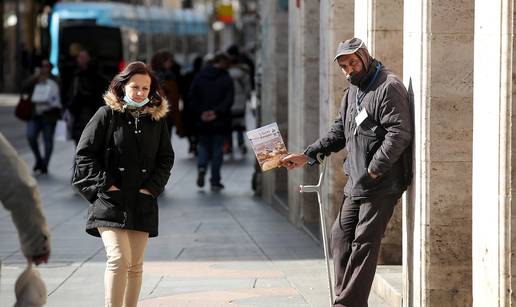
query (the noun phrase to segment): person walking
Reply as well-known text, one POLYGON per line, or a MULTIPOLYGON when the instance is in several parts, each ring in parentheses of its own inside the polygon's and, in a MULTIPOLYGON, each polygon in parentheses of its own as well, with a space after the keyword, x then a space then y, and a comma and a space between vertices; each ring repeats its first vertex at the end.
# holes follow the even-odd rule
POLYGON ((77 68, 70 84, 70 88, 67 89, 67 108, 70 114, 71 125, 71 137, 77 146, 77 144, 86 125, 95 113, 103 104, 102 96, 108 85, 108 81, 100 74, 92 63, 89 52, 85 50, 80 50, 77 56, 77 68))
POLYGON ((234 103, 231 109, 231 120, 232 124, 231 131, 228 135, 228 152, 233 153, 233 131, 235 131, 237 135, 237 144, 239 149, 242 154, 246 154, 247 150, 244 141, 244 132, 246 128, 245 118, 247 101, 251 98, 251 81, 249 77, 249 69, 248 65, 240 61, 239 52, 235 54, 229 54, 230 56, 231 64, 228 71, 233 81, 235 97, 234 98, 234 103))
POLYGON ((178 77, 174 71, 174 57, 172 53, 166 50, 159 50, 151 57, 151 68, 154 73, 160 82, 160 84, 165 96, 168 101, 170 108, 169 112, 167 116, 167 121, 169 129, 169 134, 172 134, 172 127, 176 125, 176 134, 181 137, 184 135, 183 123, 182 122, 181 111, 179 105, 180 94, 179 90, 178 77))
POLYGON ((223 161, 223 148, 225 137, 231 128, 231 108, 234 98, 234 93, 233 82, 227 71, 229 67, 229 57, 224 53, 218 53, 214 58, 194 79, 190 88, 189 95, 189 99, 192 108, 196 114, 196 125, 199 136, 197 161, 198 169, 197 185, 202 188, 205 183, 205 176, 208 165, 211 163, 211 174, 210 182, 212 191, 219 191, 225 187, 221 182, 221 169, 223 161))
POLYGON ((192 105, 189 100, 188 92, 195 76, 200 72, 203 65, 203 61, 202 57, 198 56, 193 60, 192 66, 192 70, 187 73, 182 77, 181 90, 181 97, 183 101, 182 122, 183 123, 184 135, 188 138, 189 146, 188 153, 192 153, 194 156, 197 155, 197 146, 198 138, 195 125, 196 120, 196 116, 194 110, 192 110, 192 105))
POLYGON ((57 77, 51 74, 52 67, 49 61, 46 59, 41 62, 41 67, 35 71, 34 75, 25 80, 22 86, 24 92, 29 94, 32 105, 32 109, 31 116, 27 123, 27 138, 31 149, 35 158, 34 172, 40 172, 45 175, 48 171, 48 167, 53 149, 55 128, 57 121, 61 116, 61 100, 59 83, 57 77), (41 133, 43 135, 44 151, 44 155, 41 154, 38 140, 41 133))
POLYGON ((308 147, 304 152, 287 155, 281 162, 283 166, 292 169, 308 164, 315 164, 319 153, 327 156, 346 147, 348 153, 344 165, 345 172, 348 178, 344 191, 345 198, 331 231, 331 246, 335 270, 335 297, 334 306, 360 307, 366 306, 376 268, 381 239, 392 214, 396 203, 411 180, 411 144, 413 136, 413 123, 407 91, 399 78, 384 67, 380 61, 371 57, 363 41, 357 38, 353 38, 340 43, 335 58, 344 74, 351 84, 344 94, 340 114, 335 120, 327 134, 308 147))
POLYGON ((159 81, 143 62, 132 62, 124 70, 114 77, 104 98, 106 104, 97 111, 85 128, 78 143, 75 162, 74 185, 87 183, 89 187, 78 191, 90 201, 86 230, 88 234, 102 238, 107 257, 105 276, 105 306, 116 307, 136 307, 141 287, 144 253, 148 238, 158 236, 158 209, 157 198, 162 193, 169 178, 174 160, 174 154, 169 135, 166 120, 169 105, 161 92, 159 81), (84 191, 94 191, 93 197, 84 191))

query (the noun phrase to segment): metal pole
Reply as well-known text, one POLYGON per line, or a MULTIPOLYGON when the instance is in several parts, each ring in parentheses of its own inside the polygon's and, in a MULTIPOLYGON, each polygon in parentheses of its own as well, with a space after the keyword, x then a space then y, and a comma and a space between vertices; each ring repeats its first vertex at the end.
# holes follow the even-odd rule
POLYGON ((321 195, 322 191, 321 190, 327 162, 321 153, 317 155, 317 159, 321 165, 321 169, 318 184, 316 185, 300 185, 300 192, 305 193, 316 192, 318 200, 319 205, 321 230, 322 236, 323 246, 325 258, 329 289, 330 297, 330 306, 333 306, 334 299, 333 288, 331 278, 331 270, 329 260, 329 250, 327 238, 326 220, 325 219, 324 208, 321 195))

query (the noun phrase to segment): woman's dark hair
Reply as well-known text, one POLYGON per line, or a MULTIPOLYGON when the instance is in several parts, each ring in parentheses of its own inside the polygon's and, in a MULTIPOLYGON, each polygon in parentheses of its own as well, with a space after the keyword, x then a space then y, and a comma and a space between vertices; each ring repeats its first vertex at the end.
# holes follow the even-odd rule
POLYGON ((150 77, 151 81, 149 93, 148 97, 150 101, 149 104, 151 106, 158 106, 162 104, 163 98, 162 90, 157 79, 153 73, 149 69, 145 63, 141 62, 133 62, 126 66, 124 70, 115 76, 111 82, 108 91, 114 94, 119 100, 123 99, 125 95, 124 88, 131 78, 133 76, 137 74, 146 75, 150 77))
POLYGON ((156 52, 152 57, 150 66, 153 71, 159 71, 164 70, 164 63, 168 60, 174 61, 174 57, 172 53, 167 50, 163 49, 161 49, 156 52))

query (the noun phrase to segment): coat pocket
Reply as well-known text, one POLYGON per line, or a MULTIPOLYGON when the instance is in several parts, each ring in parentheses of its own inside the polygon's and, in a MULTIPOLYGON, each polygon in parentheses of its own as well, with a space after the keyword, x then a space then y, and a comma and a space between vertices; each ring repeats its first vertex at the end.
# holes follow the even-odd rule
POLYGON ((151 216, 155 214, 156 214, 157 208, 157 201, 153 196, 139 192, 137 197, 138 201, 137 205, 138 207, 138 211, 140 215, 145 217, 147 216, 151 216))
POLYGON ((93 216, 95 219, 108 221, 118 223, 124 223, 124 216, 122 204, 122 193, 119 189, 118 191, 110 191, 99 193, 99 198, 95 202, 93 206, 93 216))
POLYGON ((374 188, 378 183, 381 178, 374 179, 368 175, 368 167, 374 155, 383 142, 371 131, 365 130, 360 127, 357 132, 357 134, 354 139, 353 148, 355 150, 354 155, 347 158, 349 160, 348 164, 349 172, 353 178, 354 187, 353 188, 357 194, 362 194, 374 188))

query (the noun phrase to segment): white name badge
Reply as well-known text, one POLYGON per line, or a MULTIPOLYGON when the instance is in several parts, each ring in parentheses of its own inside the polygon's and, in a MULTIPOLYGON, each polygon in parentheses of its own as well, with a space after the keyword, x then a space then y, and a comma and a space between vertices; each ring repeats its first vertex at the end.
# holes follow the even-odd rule
POLYGON ((364 107, 355 118, 355 120, 357 127, 361 125, 361 124, 368 116, 367 112, 364 107))

